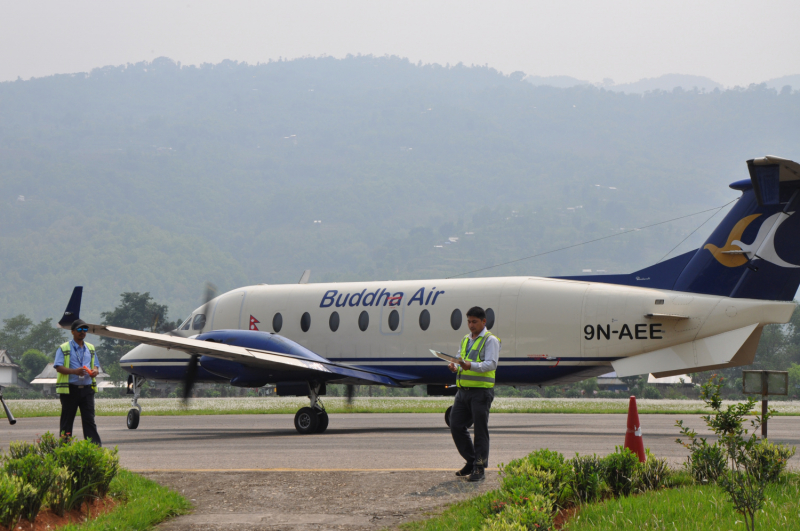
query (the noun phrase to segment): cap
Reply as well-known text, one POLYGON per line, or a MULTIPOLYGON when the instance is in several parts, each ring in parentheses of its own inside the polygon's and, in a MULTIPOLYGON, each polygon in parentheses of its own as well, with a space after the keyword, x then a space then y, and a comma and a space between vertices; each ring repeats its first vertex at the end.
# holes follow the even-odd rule
POLYGON ((88 326, 88 323, 80 319, 76 319, 71 325, 71 330, 73 330, 73 331, 77 328, 81 326, 88 326))

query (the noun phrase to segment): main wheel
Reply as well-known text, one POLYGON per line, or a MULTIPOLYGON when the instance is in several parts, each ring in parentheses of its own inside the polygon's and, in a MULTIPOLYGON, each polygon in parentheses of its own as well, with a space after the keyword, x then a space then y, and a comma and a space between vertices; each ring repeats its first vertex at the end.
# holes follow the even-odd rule
POLYGON ((319 417, 316 410, 315 410, 310 407, 304 407, 297 412, 294 421, 296 430, 301 434, 307 434, 316 433, 319 425, 319 417))
POLYGON ((324 433, 328 427, 329 419, 328 415, 326 411, 318 411, 318 424, 317 428, 316 433, 324 433))
POLYGON ((132 408, 134 409, 130 409, 127 415, 127 427, 132 430, 137 428, 139 424, 140 418, 140 413, 138 409, 132 408))

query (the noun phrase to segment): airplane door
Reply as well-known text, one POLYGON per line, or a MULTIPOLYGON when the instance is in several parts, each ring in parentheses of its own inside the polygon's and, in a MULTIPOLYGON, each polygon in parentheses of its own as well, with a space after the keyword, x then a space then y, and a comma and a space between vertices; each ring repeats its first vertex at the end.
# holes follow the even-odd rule
POLYGON ((586 283, 538 279, 531 279, 524 283, 519 293, 517 309, 517 355, 525 357, 551 357, 555 358, 579 356, 581 351, 581 332, 583 300, 587 287, 586 283))
POLYGON ((229 329, 240 329, 240 325, 241 311, 245 296, 245 290, 225 294, 220 298, 215 307, 213 316, 211 330, 229 329))

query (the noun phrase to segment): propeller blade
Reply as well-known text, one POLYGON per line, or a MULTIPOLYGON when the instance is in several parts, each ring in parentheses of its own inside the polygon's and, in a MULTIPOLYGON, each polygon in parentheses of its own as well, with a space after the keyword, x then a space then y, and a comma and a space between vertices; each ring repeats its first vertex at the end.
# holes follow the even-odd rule
POLYGON ((199 355, 194 354, 191 357, 187 366, 183 386, 183 398, 184 402, 187 402, 189 398, 197 376, 199 360, 199 355))
POLYGON ((346 387, 346 402, 348 406, 351 406, 353 402, 354 392, 355 392, 354 385, 352 384, 347 384, 346 387))

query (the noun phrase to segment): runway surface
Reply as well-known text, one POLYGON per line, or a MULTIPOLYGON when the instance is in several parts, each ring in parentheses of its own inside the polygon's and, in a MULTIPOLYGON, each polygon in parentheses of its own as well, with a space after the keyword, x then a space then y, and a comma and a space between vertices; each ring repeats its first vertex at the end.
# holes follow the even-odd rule
MULTIPOLYGON (((299 435, 293 427, 293 415, 270 415, 146 416, 146 411, 137 430, 127 430, 124 417, 97 417, 98 427, 105 447, 118 446, 123 466, 135 471, 290 470, 448 470, 460 468, 463 463, 456 451, 441 414, 333 414, 328 432, 318 435, 299 435)), ((491 449, 490 467, 521 457, 538 448, 550 448, 571 457, 576 453, 605 455, 624 442, 626 415, 548 414, 517 414, 492 414, 490 418, 491 449)), ((658 456, 667 457, 674 466, 686 459, 687 451, 675 442, 678 432, 674 421, 681 419, 702 434, 708 432, 698 416, 670 414, 666 415, 641 415, 644 443, 658 456)), ((20 418, 15 426, 4 425, 0 434, 0 448, 6 450, 11 440, 34 441, 40 433, 58 430, 58 417, 20 418)), ((769 421, 770 440, 800 447, 800 417, 776 417, 769 421)), ((800 456, 791 461, 792 468, 800 470, 800 456)), ((76 435, 81 436, 80 421, 76 419, 76 435)))

